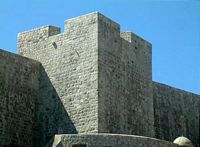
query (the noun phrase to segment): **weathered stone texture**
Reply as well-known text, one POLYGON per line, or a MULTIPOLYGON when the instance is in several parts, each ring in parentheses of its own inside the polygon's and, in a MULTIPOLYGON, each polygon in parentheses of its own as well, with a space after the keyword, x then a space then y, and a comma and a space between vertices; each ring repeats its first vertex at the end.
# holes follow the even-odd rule
POLYGON ((199 127, 200 121, 199 123, 200 117, 200 96, 182 90, 176 89, 172 87, 166 85, 153 82, 153 90, 154 106, 155 128, 156 138, 172 141, 178 136, 182 136, 182 135, 188 138, 194 143, 196 147, 199 147, 199 127))
POLYGON ((120 26, 111 20, 100 14, 99 13, 98 34, 98 86, 99 98, 98 105, 99 111, 98 115, 99 119, 99 132, 131 134, 149 136, 154 136, 153 119, 154 121, 153 110, 153 102, 151 90, 151 83, 152 79, 151 70, 151 44, 139 37, 129 32, 120 32, 120 26))
POLYGON ((40 102, 38 115, 38 122, 41 122, 40 126, 45 133, 46 139, 43 139, 44 142, 48 141, 54 134, 69 133, 76 133, 97 132, 98 128, 97 107, 98 95, 97 86, 97 70, 98 66, 97 61, 97 15, 95 12, 94 14, 83 16, 74 19, 66 20, 66 28, 64 33, 52 36, 44 35, 40 36, 40 34, 55 34, 59 31, 55 33, 50 33, 57 29, 50 29, 54 27, 48 26, 34 30, 30 32, 20 33, 18 37, 18 41, 19 53, 30 58, 36 59, 41 62, 44 68, 43 71, 43 80, 41 80, 40 96, 40 102), (55 105, 54 100, 60 100, 65 116, 57 118, 57 114, 59 106, 55 105), (71 128, 64 122, 68 120, 62 118, 69 118, 71 122, 71 128), (43 82, 49 78, 49 82, 43 82), (57 125, 54 125, 56 121, 57 125))
MULTIPOLYGON (((145 41, 137 36, 130 33, 122 33, 120 38, 120 29, 118 24, 98 13, 94 13, 67 20, 65 23, 65 32, 58 35, 59 29, 55 27, 48 26, 30 31, 31 32, 20 33, 18 37, 18 45, 20 54, 37 60, 41 62, 49 78, 52 83, 51 87, 55 88, 56 94, 52 94, 60 99, 75 128, 74 132, 80 133, 93 132, 100 132, 123 133, 150 136, 154 136, 153 123, 153 101, 151 93, 151 44, 145 41), (58 34, 53 36, 48 34, 58 34), (56 33, 51 33, 52 31, 56 33)), ((44 97, 51 97, 47 87, 44 92, 40 89, 42 95, 39 99, 45 101, 40 105, 43 116, 47 118, 48 126, 52 123, 51 119, 52 115, 48 111, 53 107, 44 106, 51 102, 44 97)), ((60 127, 60 131, 56 131, 53 126, 42 132, 48 132, 47 136, 51 136, 58 133, 68 133, 60 127)), ((45 127, 45 124, 40 126, 45 127)))
POLYGON ((157 139, 146 137, 132 135, 114 134, 103 134, 99 133, 101 134, 84 134, 70 135, 64 134, 66 135, 55 135, 55 137, 48 143, 46 147, 178 147, 177 145, 170 142, 165 141, 157 139))
POLYGON ((29 146, 30 147, 34 146, 35 111, 36 108, 39 85, 39 73, 40 63, 36 61, 28 59, 27 58, 12 54, 2 50, 0 50, 0 146, 14 146, 25 147, 29 146))
MULTIPOLYGON (((177 137, 183 135, 189 138, 199 147, 199 132, 200 96, 172 88, 152 81, 152 48, 151 44, 138 36, 130 32, 121 32, 119 24, 116 23, 97 12, 78 17, 65 21, 65 28, 63 33, 60 32, 60 28, 52 26, 46 26, 18 34, 18 51, 20 55, 37 60, 36 61, 9 53, 0 51, 0 145, 15 146, 43 146, 56 134, 99 133, 130 134, 148 136, 172 141, 177 137)), ((93 135, 86 136, 78 135, 63 135, 60 139, 66 144, 73 142, 77 143, 87 141, 89 146, 109 146, 108 143, 117 146, 123 145, 150 146, 168 146, 173 147, 173 144, 147 138, 141 138, 125 135, 93 135)))

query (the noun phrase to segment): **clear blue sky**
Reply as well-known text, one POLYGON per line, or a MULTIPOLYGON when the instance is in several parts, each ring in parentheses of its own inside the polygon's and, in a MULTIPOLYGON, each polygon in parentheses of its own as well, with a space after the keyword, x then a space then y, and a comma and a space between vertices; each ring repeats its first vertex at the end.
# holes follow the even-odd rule
POLYGON ((158 1, 110 0, 74 0, 70 1, 66 0, 2 0, 0 3, 0 47, 11 52, 16 52, 17 44, 17 33, 34 28, 49 24, 62 27, 64 26, 64 20, 91 12, 98 11, 109 17, 121 25, 121 29, 131 31, 139 35, 153 44, 153 80, 173 86, 188 91, 200 94, 200 1, 174 1, 172 0, 158 1))

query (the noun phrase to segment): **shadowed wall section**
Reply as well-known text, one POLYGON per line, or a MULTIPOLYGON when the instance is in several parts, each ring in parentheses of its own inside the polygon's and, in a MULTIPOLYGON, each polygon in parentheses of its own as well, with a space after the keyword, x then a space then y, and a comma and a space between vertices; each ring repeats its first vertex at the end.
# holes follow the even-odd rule
POLYGON ((35 128, 35 115, 36 111, 35 107, 37 104, 35 103, 39 93, 39 73, 40 63, 36 61, 10 53, 6 52, 7 51, 0 50, 0 146, 13 146, 28 147, 26 146, 33 147, 34 145, 34 132, 33 128, 35 128))
POLYGON ((156 138, 157 138, 165 140, 172 141, 179 136, 184 136, 188 138, 193 142, 196 147, 199 147, 199 128, 200 112, 199 114, 200 106, 200 96, 195 94, 191 93, 178 89, 162 84, 154 82, 153 83, 153 90, 154 106, 155 128, 156 138))
POLYGON ((24 147, 43 146, 56 134, 71 133, 76 134, 77 132, 57 93, 43 67, 39 62, 17 55, 0 50, 0 146, 17 146, 24 147))
POLYGON ((36 125, 34 129, 36 130, 34 135, 35 139, 35 146, 39 147, 39 146, 43 147, 55 134, 77 134, 76 128, 75 127, 64 107, 60 99, 59 95, 58 95, 42 65, 40 67, 39 89, 39 95, 37 100, 36 111, 35 123, 36 125))
POLYGON ((98 102, 98 88, 97 75, 98 71, 97 52, 97 15, 95 12, 94 14, 82 16, 74 19, 67 20, 65 26, 65 32, 61 34, 59 28, 51 26, 47 26, 19 34, 18 37, 18 43, 19 53, 27 57, 32 58, 41 62, 44 68, 45 69, 41 69, 42 75, 40 82, 39 113, 44 113, 43 118, 38 113, 38 121, 43 120, 39 124, 44 131, 40 129, 40 132, 45 132, 44 136, 37 139, 41 142, 48 142, 48 139, 55 134, 66 133, 83 133, 92 132, 90 133, 98 132, 98 102), (68 127, 69 122, 64 112, 66 111, 72 122, 68 127), (61 110, 62 114, 57 113, 61 110), (72 129, 75 125, 76 130, 72 129), (42 123, 47 120, 49 122, 42 123), (59 116, 62 119, 58 119, 59 116), (69 132, 66 130, 69 129, 69 132))

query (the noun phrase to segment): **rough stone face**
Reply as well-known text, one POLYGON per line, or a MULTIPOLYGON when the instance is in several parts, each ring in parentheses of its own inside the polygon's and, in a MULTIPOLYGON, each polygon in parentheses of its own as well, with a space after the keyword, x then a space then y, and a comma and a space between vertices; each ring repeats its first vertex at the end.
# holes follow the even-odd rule
POLYGON ((98 124, 99 128, 99 132, 110 133, 132 134, 139 135, 150 136, 154 137, 154 131, 153 124, 154 120, 153 111, 153 104, 151 84, 152 79, 151 64, 151 44, 134 34, 130 32, 120 32, 120 28, 118 24, 99 14, 98 33, 98 92, 99 96, 98 103, 98 116, 99 120, 98 124))
POLYGON ((153 82, 153 88, 154 108, 155 128, 156 138, 172 141, 179 136, 184 136, 191 139, 195 146, 199 147, 199 128, 200 112, 199 114, 200 106, 200 96, 182 90, 176 89, 166 85, 153 82))
POLYGON ((44 131, 49 138, 54 134, 65 133, 89 133, 101 132, 118 133, 133 134, 149 136, 154 136, 153 119, 154 121, 153 110, 153 102, 151 90, 151 44, 137 36, 128 32, 120 32, 120 28, 118 24, 98 13, 93 13, 68 20, 65 23, 65 31, 59 35, 57 27, 48 26, 18 34, 18 46, 20 54, 37 60, 41 62, 56 92, 54 95, 60 99, 66 112, 67 112, 75 129, 70 132, 60 126, 58 131, 53 124, 54 120, 51 119, 52 115, 51 111, 52 107, 45 106, 50 102, 44 97, 52 97, 47 87, 44 92, 40 89, 41 96, 40 99, 45 101, 40 106, 42 110, 37 113, 42 113, 48 123, 40 126, 48 125, 44 131), (57 35, 51 36, 48 34, 55 34, 57 35))
POLYGON ((112 134, 103 134, 99 133, 101 134, 83 134, 71 135, 73 134, 55 135, 55 137, 45 146, 48 147, 52 147, 52 144, 54 145, 53 147, 178 147, 177 145, 170 142, 165 141, 157 139, 146 137, 132 135, 112 134), (57 138, 59 138, 59 144, 57 144, 57 138))
POLYGON ((60 29, 56 27, 48 26, 33 30, 29 32, 20 33, 18 36, 18 46, 20 54, 37 60, 41 62, 44 68, 42 71, 42 76, 40 80, 40 94, 39 98, 40 102, 37 114, 38 115, 37 120, 41 131, 38 134, 38 139, 41 145, 48 141, 54 134, 75 133, 98 132, 98 82, 97 77, 98 69, 97 54, 98 56, 97 47, 97 15, 95 12, 94 14, 82 16, 74 19, 66 20, 66 29, 64 33, 58 34, 60 29), (49 34, 57 34, 53 36, 49 36, 49 34))
POLYGON ((40 63, 36 61, 32 60, 0 50, 0 146, 16 146, 25 147, 30 146, 30 147, 34 146, 34 138, 35 116, 35 107, 37 103, 37 99, 39 86, 39 73, 40 63))

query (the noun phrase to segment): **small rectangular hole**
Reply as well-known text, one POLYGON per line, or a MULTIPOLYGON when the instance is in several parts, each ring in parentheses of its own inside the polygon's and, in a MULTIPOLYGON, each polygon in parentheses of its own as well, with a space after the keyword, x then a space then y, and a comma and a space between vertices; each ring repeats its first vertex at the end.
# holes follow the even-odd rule
POLYGON ((84 144, 75 144, 73 145, 71 146, 73 147, 88 147, 84 144))

